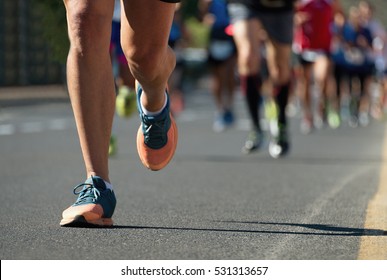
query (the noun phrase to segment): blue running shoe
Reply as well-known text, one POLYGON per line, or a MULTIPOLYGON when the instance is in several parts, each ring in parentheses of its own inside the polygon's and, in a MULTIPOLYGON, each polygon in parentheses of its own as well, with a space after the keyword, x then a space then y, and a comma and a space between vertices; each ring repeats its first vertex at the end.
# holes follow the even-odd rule
POLYGON ((214 118, 213 127, 213 131, 217 133, 224 132, 226 129, 226 123, 224 119, 223 115, 218 112, 216 112, 214 118))
POLYGON ((169 110, 170 103, 168 98, 166 106, 162 112, 156 116, 149 116, 145 115, 141 108, 140 100, 142 92, 142 87, 137 82, 136 86, 137 96, 137 105, 142 123, 138 129, 137 138, 137 148, 139 156, 144 166, 153 171, 159 170, 165 167, 173 157, 177 146, 178 136, 177 126, 169 110))
POLYGON ((73 191, 78 197, 77 201, 62 213, 62 219, 60 223, 61 226, 72 227, 108 227, 113 225, 112 216, 114 212, 116 204, 116 200, 114 192, 106 187, 104 180, 97 176, 92 176, 83 183, 76 186, 73 191), (80 187, 83 187, 81 191, 77 192, 80 187))
POLYGON ((231 126, 234 123, 235 119, 233 111, 230 109, 226 109, 228 110, 225 110, 223 117, 224 122, 227 126, 231 126))

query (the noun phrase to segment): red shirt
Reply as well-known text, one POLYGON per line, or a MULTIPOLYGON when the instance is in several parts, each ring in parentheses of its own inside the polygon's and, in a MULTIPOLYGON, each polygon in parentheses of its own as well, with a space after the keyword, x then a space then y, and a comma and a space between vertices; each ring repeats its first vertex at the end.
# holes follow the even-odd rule
POLYGON ((296 12, 301 12, 307 14, 307 20, 300 25, 296 27, 294 39, 294 43, 296 50, 301 52, 305 50, 322 50, 328 52, 330 51, 332 36, 331 26, 333 21, 334 12, 331 0, 301 0, 296 12))

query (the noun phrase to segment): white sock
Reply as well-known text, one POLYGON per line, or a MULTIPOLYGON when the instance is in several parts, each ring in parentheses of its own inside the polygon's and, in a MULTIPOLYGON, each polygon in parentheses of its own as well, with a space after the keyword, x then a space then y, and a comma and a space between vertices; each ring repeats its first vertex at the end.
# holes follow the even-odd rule
POLYGON ((143 111, 145 115, 150 116, 150 117, 155 116, 159 114, 163 111, 167 104, 168 98, 166 92, 165 94, 165 101, 163 107, 159 110, 155 112, 152 112, 145 109, 141 102, 140 101, 142 111, 143 111))
POLYGON ((105 184, 107 189, 113 190, 113 187, 111 183, 104 181, 105 184))

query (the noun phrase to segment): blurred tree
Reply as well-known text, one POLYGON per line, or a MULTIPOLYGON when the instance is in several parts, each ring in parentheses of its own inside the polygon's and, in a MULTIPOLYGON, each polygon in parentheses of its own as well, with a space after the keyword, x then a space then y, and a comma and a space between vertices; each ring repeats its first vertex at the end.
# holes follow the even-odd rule
POLYGON ((42 20, 44 28, 43 32, 52 52, 53 59, 59 62, 64 63, 68 54, 69 44, 67 29, 66 16, 65 8, 62 0, 33 0, 33 4, 41 11, 42 16, 42 20))
POLYGON ((184 18, 189 18, 194 17, 197 15, 198 7, 198 0, 193 0, 185 1, 183 0, 182 3, 182 10, 184 18))

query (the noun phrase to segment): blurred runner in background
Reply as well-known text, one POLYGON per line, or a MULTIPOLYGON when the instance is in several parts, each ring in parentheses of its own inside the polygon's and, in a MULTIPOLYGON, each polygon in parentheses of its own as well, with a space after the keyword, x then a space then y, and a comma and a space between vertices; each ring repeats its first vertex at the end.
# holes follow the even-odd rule
POLYGON ((371 104, 370 113, 375 119, 381 119, 384 114, 384 109, 386 108, 385 79, 385 74, 387 67, 386 63, 387 53, 387 33, 385 28, 381 22, 374 16, 375 9, 369 1, 359 1, 359 12, 360 16, 361 24, 370 30, 372 37, 372 44, 375 63, 375 86, 371 92, 373 94, 372 98, 375 99, 371 104))
POLYGON ((249 113, 252 123, 252 127, 242 150, 243 153, 249 153, 259 149, 262 145, 264 136, 260 125, 259 116, 259 107, 260 91, 262 80, 260 76, 260 46, 261 44, 260 35, 263 29, 267 34, 266 46, 267 58, 267 62, 269 73, 273 86, 273 94, 278 110, 278 117, 276 122, 270 127, 271 138, 269 146, 269 153, 273 158, 277 158, 287 154, 289 150, 290 144, 288 132, 288 125, 285 110, 287 105, 291 82, 291 70, 290 63, 293 34, 294 1, 276 0, 228 0, 228 10, 233 26, 233 33, 238 52, 238 68, 242 92, 246 98, 249 113))
MULTIPOLYGON (((121 7, 120 0, 115 0, 114 11, 112 21, 112 29, 111 34, 110 51, 113 68, 113 73, 115 80, 116 92, 117 96, 116 101, 116 111, 117 115, 123 118, 128 118, 136 111, 135 86, 135 81, 131 73, 125 56, 121 46, 120 31, 121 33, 121 7)), ((115 131, 116 129, 114 121, 109 146, 109 156, 114 156, 117 152, 117 137, 115 131)))
POLYGON ((341 97, 341 84, 343 79, 347 78, 349 92, 351 96, 350 107, 350 118, 349 122, 350 126, 355 127, 359 125, 366 126, 369 122, 369 93, 370 85, 374 71, 374 59, 372 45, 372 35, 369 29, 361 24, 361 20, 358 7, 351 7, 349 13, 348 19, 341 28, 335 27, 336 36, 339 38, 334 45, 332 49, 332 55, 335 65, 335 74, 338 99, 341 97))
POLYGON ((303 110, 303 117, 301 123, 301 130, 304 134, 308 134, 312 131, 313 127, 321 128, 326 120, 331 128, 337 128, 340 124, 339 112, 330 107, 330 100, 329 83, 332 78, 330 74, 332 66, 330 58, 330 53, 332 37, 331 30, 335 14, 341 11, 341 6, 338 0, 302 0, 297 2, 297 10, 295 18, 295 38, 293 46, 293 50, 298 56, 301 67, 300 81, 302 85, 300 95, 301 102, 303 110), (316 112, 313 112, 312 95, 312 87, 313 83, 319 95, 316 112))
POLYGON ((171 103, 171 111, 174 116, 178 116, 184 109, 183 81, 184 69, 184 60, 183 53, 184 49, 190 41, 190 35, 187 30, 184 23, 181 9, 182 3, 177 3, 174 18, 171 29, 168 42, 169 46, 174 50, 176 57, 176 65, 174 70, 172 73, 168 82, 169 91, 171 103))
POLYGON ((213 125, 214 132, 221 132, 234 123, 235 117, 233 107, 234 103, 235 81, 236 51, 236 47, 232 35, 226 34, 226 29, 230 23, 226 4, 225 0, 199 0, 199 8, 201 21, 210 28, 208 43, 208 61, 212 75, 212 92, 216 107, 213 125))

